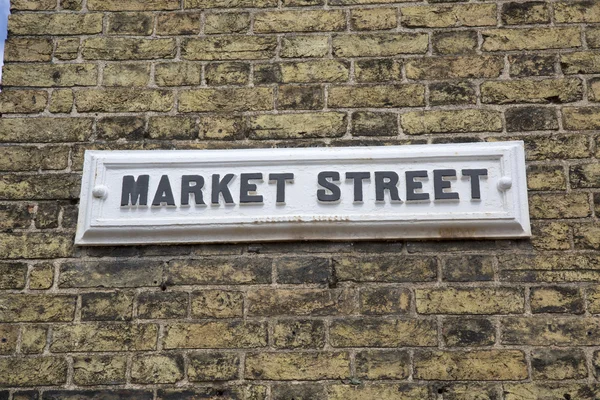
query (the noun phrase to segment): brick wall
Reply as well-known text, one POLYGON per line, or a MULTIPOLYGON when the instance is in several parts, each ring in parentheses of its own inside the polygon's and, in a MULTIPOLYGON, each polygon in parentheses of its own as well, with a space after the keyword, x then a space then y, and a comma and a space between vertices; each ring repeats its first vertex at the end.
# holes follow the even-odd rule
POLYGON ((12 0, 0 113, 0 399, 124 400, 129 399, 448 399, 596 399, 600 397, 600 223, 600 145, 600 1, 471 2, 402 2, 367 0, 12 0), (93 248, 72 247, 84 149, 182 149, 409 144, 511 140, 526 141, 533 236, 532 240, 457 240, 413 242, 303 243, 93 248))

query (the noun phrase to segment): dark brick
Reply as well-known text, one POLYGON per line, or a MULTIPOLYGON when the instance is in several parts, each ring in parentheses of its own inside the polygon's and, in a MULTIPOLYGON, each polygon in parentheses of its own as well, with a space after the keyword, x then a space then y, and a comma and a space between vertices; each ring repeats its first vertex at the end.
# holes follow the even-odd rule
POLYGON ((28 268, 27 264, 21 263, 0 263, 0 289, 23 289, 25 286, 25 282, 28 268))
POLYGON ((464 318, 448 318, 444 320, 443 325, 442 334, 447 346, 452 347, 490 346, 494 344, 496 336, 494 326, 490 320, 483 318, 464 318))
POLYGON ((467 82, 439 82, 430 84, 429 89, 430 92, 429 97, 431 106, 440 105, 476 104, 476 94, 475 89, 471 83, 467 82))
POLYGON ((45 391, 43 394, 42 400, 153 400, 153 395, 152 391, 118 389, 116 390, 99 390, 81 391, 55 390, 45 391))
POLYGON ((369 112, 356 112, 352 114, 352 136, 396 136, 398 133, 398 115, 391 113, 369 112))
POLYGON ((144 138, 145 127, 145 123, 144 119, 140 117, 118 116, 114 117, 107 117, 99 119, 97 126, 97 130, 98 138, 106 140, 116 140, 120 139, 133 140, 140 140, 144 138))
POLYGON ((518 77, 533 76, 544 76, 555 75, 555 69, 556 57, 552 55, 512 55, 508 58, 510 65, 510 75, 518 77))
POLYGON ((442 270, 443 280, 457 282, 480 281, 489 281, 493 280, 494 273, 493 268, 493 258, 485 256, 468 256, 466 257, 455 257, 446 259, 442 270))
POLYGON ((533 2, 519 3, 515 2, 507 3, 502 5, 502 22, 507 25, 524 24, 531 24, 550 23, 550 15, 548 7, 546 3, 541 1, 531 1, 533 2))
POLYGON ((584 311, 584 303, 582 294, 580 289, 576 288, 556 286, 550 287, 542 287, 532 288, 530 293, 531 301, 531 309, 533 313, 559 313, 582 314, 584 311))
POLYGON ((42 202, 38 204, 38 209, 36 215, 35 222, 36 228, 41 229, 58 228, 58 220, 60 209, 58 202, 42 202))
POLYGON ((408 313, 410 306, 410 290, 406 288, 397 288, 383 287, 379 288, 375 287, 370 287, 361 289, 361 302, 360 309, 362 314, 369 315, 402 314, 408 313))
POLYGON ((266 284, 271 282, 272 259, 260 257, 245 257, 233 258, 205 257, 201 259, 172 260, 168 263, 166 271, 167 285, 175 285, 182 284, 186 285, 195 284, 215 285, 238 284, 266 284))
POLYGON ((317 320, 280 320, 275 323, 273 330, 273 343, 276 348, 293 349, 297 348, 306 349, 312 348, 315 349, 322 349, 325 343, 325 326, 323 321, 317 320))
POLYGON ((326 393, 323 385, 314 383, 301 383, 299 384, 277 384, 272 387, 272 396, 273 400, 326 400, 326 393))
POLYGON ((0 231, 6 231, 14 229, 22 229, 30 227, 33 214, 34 206, 32 205, 21 203, 9 203, 7 204, 0 204, 0 231))
POLYGON ((413 257, 399 256, 395 257, 379 256, 349 257, 336 257, 333 258, 333 263, 338 281, 375 282, 408 282, 431 281, 436 279, 437 273, 437 262, 435 258, 431 257, 413 257))
POLYGON ((116 260, 114 261, 104 261, 98 262, 84 261, 70 262, 62 264, 60 268, 60 272, 59 287, 65 288, 86 287, 135 287, 152 286, 156 287, 161 285, 162 279, 163 266, 161 262, 153 261, 145 261, 137 260, 133 261, 123 260, 116 260))
POLYGON ((138 318, 149 319, 183 318, 187 315, 188 299, 188 294, 184 292, 171 292, 167 293, 157 292, 147 292, 139 294, 138 301, 137 312, 138 318))
POLYGON ((323 108, 324 100, 323 91, 320 86, 305 86, 285 85, 279 87, 278 94, 278 107, 282 109, 307 110, 317 110, 323 108))
POLYGON ((585 354, 579 349, 557 350, 559 349, 537 349, 532 352, 531 362, 532 368, 532 378, 535 380, 544 380, 583 379, 587 377, 588 373, 586 363, 585 354))
POLYGON ((277 271, 277 279, 279 283, 292 284, 315 283, 328 283, 332 278, 332 272, 329 258, 319 257, 286 257, 274 260, 274 265, 277 271))
POLYGON ((551 108, 533 107, 520 107, 507 109, 505 113, 507 127, 507 131, 511 132, 526 131, 549 130, 558 130, 558 123, 555 109, 551 108))
POLYGON ((133 307, 133 293, 121 292, 107 292, 103 293, 83 293, 82 300, 81 318, 85 321, 91 320, 100 321, 124 321, 131 320, 133 307))
POLYGON ((233 380, 237 379, 240 362, 240 358, 238 354, 232 353, 200 353, 198 354, 190 354, 190 364, 188 370, 188 374, 189 380, 193 382, 204 381, 216 381, 233 380))

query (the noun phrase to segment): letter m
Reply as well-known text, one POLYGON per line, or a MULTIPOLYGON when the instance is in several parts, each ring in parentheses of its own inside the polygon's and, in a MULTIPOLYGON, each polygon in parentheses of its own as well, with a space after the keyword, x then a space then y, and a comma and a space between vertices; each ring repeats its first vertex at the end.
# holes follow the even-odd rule
POLYGON ((147 206, 149 179, 149 175, 140 175, 137 180, 133 176, 129 176, 124 176, 123 178, 121 202, 121 206, 136 205, 139 200, 139 205, 147 206))

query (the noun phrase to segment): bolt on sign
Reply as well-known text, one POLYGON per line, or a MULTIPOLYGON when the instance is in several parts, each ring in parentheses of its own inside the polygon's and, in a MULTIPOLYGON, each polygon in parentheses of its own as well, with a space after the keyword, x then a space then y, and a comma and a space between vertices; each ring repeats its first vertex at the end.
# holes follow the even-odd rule
POLYGON ((523 142, 403 146, 327 148, 178 151, 86 151, 76 245, 97 245, 304 240, 343 240, 421 238, 510 238, 530 236, 524 150, 523 142))

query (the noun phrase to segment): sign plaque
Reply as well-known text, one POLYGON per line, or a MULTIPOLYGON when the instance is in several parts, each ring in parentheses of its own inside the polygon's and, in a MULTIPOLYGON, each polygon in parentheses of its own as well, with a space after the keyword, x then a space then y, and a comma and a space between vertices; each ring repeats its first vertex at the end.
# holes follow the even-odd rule
POLYGON ((514 238, 530 236, 524 150, 522 141, 438 145, 392 146, 281 149, 161 151, 86 151, 76 245, 106 245, 309 240, 360 240, 433 238, 514 238))

